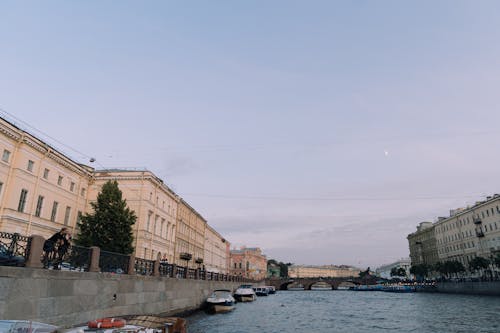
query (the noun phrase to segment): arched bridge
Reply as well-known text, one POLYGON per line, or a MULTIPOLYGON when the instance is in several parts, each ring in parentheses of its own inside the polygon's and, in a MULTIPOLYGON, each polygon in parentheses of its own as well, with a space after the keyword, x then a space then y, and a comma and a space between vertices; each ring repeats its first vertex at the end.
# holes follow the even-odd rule
POLYGON ((287 290, 288 285, 292 284, 296 285, 300 284, 303 285, 305 290, 310 290, 312 285, 318 282, 322 282, 330 284, 332 287, 332 289, 338 289, 339 285, 345 285, 374 284, 377 282, 371 278, 366 279, 362 279, 358 277, 354 278, 345 278, 335 277, 333 278, 292 278, 266 279, 265 281, 266 285, 273 286, 278 290, 287 290))

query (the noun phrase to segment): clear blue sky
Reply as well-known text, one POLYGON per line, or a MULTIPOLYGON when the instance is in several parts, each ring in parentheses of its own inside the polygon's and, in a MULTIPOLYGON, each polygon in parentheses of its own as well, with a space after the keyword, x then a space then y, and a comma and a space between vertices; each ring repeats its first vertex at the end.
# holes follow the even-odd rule
POLYGON ((36 2, 4 1, 0 3, 0 108, 73 148, 61 148, 78 161, 87 162, 90 155, 97 159, 96 167, 146 167, 157 174, 235 245, 259 246, 275 259, 307 264, 350 264, 373 267, 409 255, 406 237, 417 224, 500 191, 498 178, 500 105, 500 3, 496 1, 152 1, 54 1, 36 2))

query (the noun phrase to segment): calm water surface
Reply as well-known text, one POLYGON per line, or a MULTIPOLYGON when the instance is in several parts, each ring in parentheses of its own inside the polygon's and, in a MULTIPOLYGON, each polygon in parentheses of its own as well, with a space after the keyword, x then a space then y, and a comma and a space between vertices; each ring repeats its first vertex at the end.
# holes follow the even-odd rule
POLYGON ((235 310, 229 313, 212 315, 200 312, 187 318, 189 323, 189 333, 208 333, 225 332, 230 333, 257 332, 261 333, 288 332, 392 332, 448 332, 452 333, 465 332, 469 333, 480 332, 500 333, 500 297, 416 293, 403 294, 379 292, 324 291, 279 291, 277 294, 259 298, 253 303, 238 303, 235 310))

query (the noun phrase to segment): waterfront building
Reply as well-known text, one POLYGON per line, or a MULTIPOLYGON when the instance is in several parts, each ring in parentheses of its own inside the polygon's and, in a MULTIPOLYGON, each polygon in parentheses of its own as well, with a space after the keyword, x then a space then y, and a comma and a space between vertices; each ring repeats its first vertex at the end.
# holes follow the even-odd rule
POLYGON ((355 268, 350 266, 342 265, 338 266, 334 265, 325 265, 321 266, 309 265, 291 265, 288 270, 288 274, 290 278, 311 278, 320 277, 324 278, 335 277, 358 277, 360 272, 359 268, 355 268))
POLYGON ((261 248, 251 248, 243 247, 238 250, 230 250, 230 257, 231 258, 230 265, 230 271, 232 275, 237 275, 256 280, 261 280, 266 278, 267 272, 267 260, 266 256, 262 254, 261 248))
POLYGON ((438 252, 437 248, 436 241, 435 227, 432 222, 421 222, 417 227, 417 231, 407 236, 408 241, 409 245, 411 265, 418 265, 422 264, 433 265, 439 261, 438 252))
POLYGON ((177 223, 176 242, 174 263, 178 265, 185 266, 192 268, 201 268, 204 262, 204 253, 205 233, 207 226, 207 221, 192 207, 182 199, 180 199, 177 214, 177 223))
POLYGON ((401 259, 395 262, 389 264, 383 265, 376 269, 376 273, 379 277, 387 279, 397 278, 402 279, 411 278, 410 269, 411 265, 411 261, 410 258, 401 258, 401 259), (402 277, 396 276, 391 276, 391 272, 394 268, 398 269, 402 268, 406 271, 406 276, 402 277))
POLYGON ((74 232, 77 221, 82 213, 86 211, 88 196, 88 188, 94 172, 91 167, 79 164, 36 137, 0 117, 0 231, 29 235, 34 234, 49 237, 63 227, 67 227, 74 232))
POLYGON ((204 258, 204 265, 206 270, 214 272, 227 274, 229 265, 228 264, 230 257, 230 243, 220 235, 217 231, 207 224, 205 231, 204 258))
POLYGON ((500 252, 500 194, 486 197, 486 200, 477 202, 472 206, 451 210, 449 217, 439 217, 435 223, 420 224, 416 232, 408 236, 412 264, 424 263, 429 264, 453 260, 459 261, 467 268, 471 260, 476 257, 490 258, 500 252))
POLYGON ((82 214, 93 212, 90 202, 95 201, 104 183, 109 180, 116 180, 129 208, 135 212, 137 220, 133 228, 135 253, 136 257, 155 260, 158 256, 180 266, 189 263, 189 267, 200 267, 203 263, 211 270, 226 273, 230 263, 229 242, 208 225, 205 219, 193 208, 177 195, 158 177, 148 170, 118 169, 95 170, 91 167, 78 163, 45 142, 3 118, 0 118, 0 231, 25 235, 38 235, 47 238, 63 227, 67 227, 74 235, 79 220, 82 214), (192 260, 185 260, 188 254, 192 260), (205 242, 207 242, 207 250, 205 253, 205 242))
POLYGON ((463 263, 467 268, 470 261, 475 257, 481 257, 488 258, 500 252, 500 195, 496 194, 486 198, 486 200, 477 202, 472 206, 456 211, 451 212, 450 216, 445 218, 440 218, 435 224, 438 254, 440 261, 453 260, 457 260, 463 263))
MULTIPOLYGON (((120 169, 109 169, 105 170, 96 170, 94 177, 94 182, 89 188, 89 201, 95 201, 104 183, 110 180, 116 180, 129 208, 135 212, 137 219, 133 227, 135 253, 136 257, 153 260, 160 254, 160 258, 166 259, 170 262, 174 262, 176 231, 176 216, 180 199, 163 181, 148 170, 120 169)), ((88 209, 91 214, 93 210, 89 205, 88 209)))

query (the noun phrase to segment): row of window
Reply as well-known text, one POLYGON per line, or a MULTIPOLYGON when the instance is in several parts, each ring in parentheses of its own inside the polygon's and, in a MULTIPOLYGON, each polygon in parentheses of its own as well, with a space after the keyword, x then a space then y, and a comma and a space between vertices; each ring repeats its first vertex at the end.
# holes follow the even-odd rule
MULTIPOLYGON (((28 194, 28 190, 22 188, 20 195, 20 197, 17 210, 22 213, 26 212, 25 211, 26 203, 28 194)), ((39 194, 37 201, 35 212, 34 216, 43 218, 42 213, 44 205, 45 197, 39 194)), ((50 217, 50 221, 56 222, 59 205, 59 202, 53 200, 52 207, 50 217)), ((66 206, 64 218, 64 225, 69 225, 70 218, 71 216, 71 212, 72 208, 70 206, 66 206)), ((81 216, 80 210, 77 215, 77 223, 81 216)), ((0 182, 0 191, 3 184, 0 182)))
POLYGON ((496 214, 500 214, 500 208, 498 205, 494 208, 486 209, 475 215, 468 216, 451 223, 448 223, 437 228, 436 232, 441 233, 467 225, 478 219, 484 219, 491 216, 492 217, 496 215, 496 214))
MULTIPOLYGON (((444 236, 442 239, 438 239, 438 244, 446 244, 446 243, 464 239, 467 237, 472 237, 477 235, 473 233, 473 230, 467 230, 460 233, 457 233, 453 235, 444 236)), ((483 226, 480 226, 475 229, 476 232, 490 232, 496 230, 498 230, 498 226, 497 222, 492 222, 494 223, 485 224, 483 229, 483 226)))
MULTIPOLYGON (((2 161, 8 163, 10 162, 10 158, 11 154, 10 150, 4 149, 2 156, 2 161)), ((28 160, 27 167, 26 165, 26 170, 30 172, 33 172, 35 163, 33 160, 28 160)), ((51 169, 45 168, 42 176, 45 180, 49 180, 50 170, 51 169)), ((62 175, 58 175, 57 184, 57 185, 62 186, 63 186, 64 178, 62 175)), ((69 189, 71 192, 75 192, 76 185, 75 182, 71 181, 70 180, 69 189)), ((86 190, 83 186, 80 191, 80 195, 83 197, 85 196, 86 190)))

